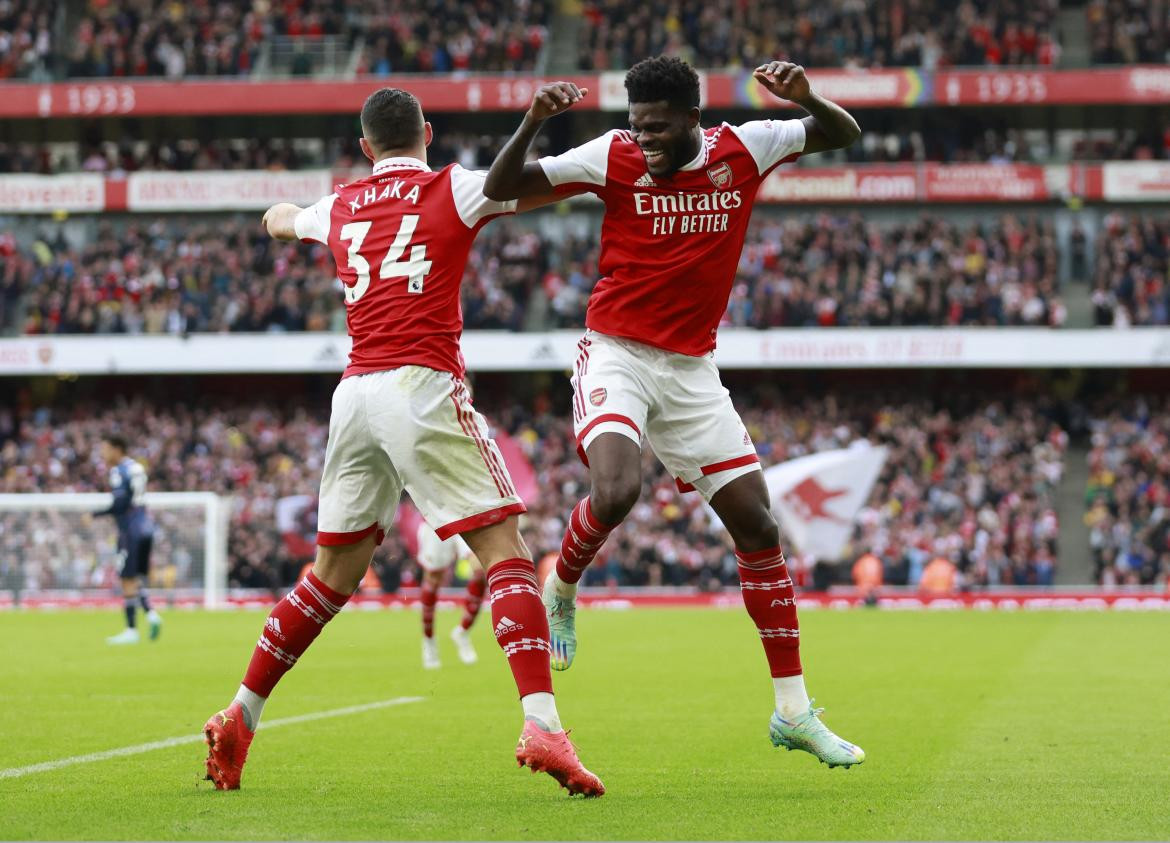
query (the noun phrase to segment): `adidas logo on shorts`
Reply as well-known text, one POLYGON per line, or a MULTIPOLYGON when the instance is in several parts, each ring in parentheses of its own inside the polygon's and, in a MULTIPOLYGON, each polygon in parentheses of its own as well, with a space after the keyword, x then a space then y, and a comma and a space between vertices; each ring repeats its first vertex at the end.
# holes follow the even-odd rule
POLYGON ((508 633, 521 630, 525 627, 521 624, 514 622, 505 615, 500 620, 495 626, 494 633, 497 639, 508 633))

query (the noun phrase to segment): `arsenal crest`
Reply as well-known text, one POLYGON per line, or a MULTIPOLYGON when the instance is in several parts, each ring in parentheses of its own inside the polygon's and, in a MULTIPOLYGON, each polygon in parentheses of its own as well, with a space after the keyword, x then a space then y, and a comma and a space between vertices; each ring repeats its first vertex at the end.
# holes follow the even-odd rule
POLYGON ((607 397, 607 390, 604 388, 599 388, 592 390, 589 397, 591 402, 594 406, 599 406, 603 404, 607 397))
POLYGON ((731 185, 733 177, 732 169, 729 163, 725 161, 717 166, 707 169, 707 174, 710 180, 717 189, 725 189, 731 185))

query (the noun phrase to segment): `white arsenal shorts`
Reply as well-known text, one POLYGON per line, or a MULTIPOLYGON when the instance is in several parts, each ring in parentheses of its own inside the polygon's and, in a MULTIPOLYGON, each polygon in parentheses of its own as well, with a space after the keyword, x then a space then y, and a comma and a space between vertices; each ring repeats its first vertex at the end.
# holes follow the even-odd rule
POLYGON ((452 374, 418 366, 404 366, 395 369, 343 378, 334 392, 327 449, 321 482, 317 541, 319 545, 348 545, 376 532, 379 541, 393 521, 403 488, 440 539, 485 526, 525 511, 496 444, 489 438, 486 421, 473 407, 464 384, 452 374))
POLYGON ((418 560, 424 571, 441 572, 451 567, 460 559, 474 558, 470 549, 464 540, 457 535, 445 540, 439 538, 435 531, 427 523, 420 523, 417 531, 418 549, 418 560))
POLYGON ((721 381, 711 355, 696 357, 667 351, 588 330, 580 343, 573 378, 574 426, 579 454, 584 462, 589 445, 603 432, 621 433, 640 445, 644 438, 675 479, 681 492, 698 490, 708 502, 719 489, 738 477, 759 469, 759 462, 753 444, 721 381))

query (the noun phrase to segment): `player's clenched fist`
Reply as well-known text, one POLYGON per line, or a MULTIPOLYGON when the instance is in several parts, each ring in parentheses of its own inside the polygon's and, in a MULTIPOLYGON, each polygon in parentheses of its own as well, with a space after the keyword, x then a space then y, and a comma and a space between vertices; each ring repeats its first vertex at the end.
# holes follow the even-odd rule
POLYGON ((580 88, 572 82, 556 82, 542 86, 534 96, 532 105, 529 110, 529 116, 535 120, 544 120, 568 109, 583 98, 588 92, 588 88, 580 88))
POLYGON ((753 74, 755 79, 764 87, 778 97, 798 104, 811 95, 811 88, 803 66, 789 62, 773 61, 756 68, 753 74))

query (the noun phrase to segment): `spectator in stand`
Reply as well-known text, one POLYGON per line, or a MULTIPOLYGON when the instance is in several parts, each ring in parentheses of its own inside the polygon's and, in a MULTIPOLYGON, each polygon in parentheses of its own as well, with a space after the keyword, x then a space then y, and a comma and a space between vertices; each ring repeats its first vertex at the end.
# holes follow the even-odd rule
POLYGON ((1093 64, 1132 64, 1145 63, 1164 64, 1170 61, 1170 8, 1163 3, 1152 3, 1147 0, 1091 0, 1086 6, 1087 23, 1093 64))
POLYGON ((1161 325, 1170 324, 1170 215, 1125 214, 1115 209, 1104 218, 1103 235, 1098 241, 1096 251, 1096 267, 1091 297, 1095 324, 1100 326, 1161 325))
POLYGON ((1058 62, 1060 51, 1054 29, 1058 0, 1025 3, 1020 0, 988 0, 953 3, 940 0, 899 0, 895 2, 869 3, 846 0, 741 3, 734 0, 677 0, 647 4, 621 0, 586 0, 578 65, 581 70, 598 71, 621 69, 646 56, 661 53, 677 55, 701 68, 754 68, 765 56, 790 59, 810 67, 859 67, 916 66, 931 70, 953 65, 1051 65, 1058 62))
POLYGON ((1096 567, 1097 580, 1104 585, 1170 584, 1170 404, 1163 395, 1152 399, 1136 398, 1114 406, 1105 405, 1092 409, 1091 448, 1088 455, 1090 474, 1085 497, 1086 509, 1085 522, 1090 531, 1090 544, 1096 567))
POLYGON ((0 80, 11 78, 47 80, 53 68, 54 37, 53 33, 58 11, 58 0, 4 0, 0 5, 0 80))

